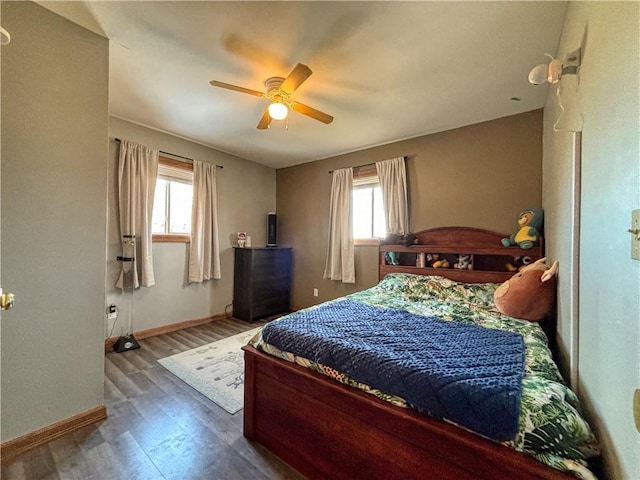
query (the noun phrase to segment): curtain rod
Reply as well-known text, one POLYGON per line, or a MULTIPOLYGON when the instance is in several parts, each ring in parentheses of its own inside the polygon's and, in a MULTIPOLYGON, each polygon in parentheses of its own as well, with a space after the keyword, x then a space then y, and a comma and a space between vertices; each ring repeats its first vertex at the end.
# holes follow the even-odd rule
MULTIPOLYGON (((375 165, 375 162, 371 162, 371 163, 364 164, 351 167, 351 168, 356 169, 365 167, 375 165)), ((327 173, 332 174, 333 172, 333 170, 332 170, 327 173)), ((346 168, 350 168, 348 167, 343 167, 346 168)))
MULTIPOLYGON (((164 151, 159 151, 159 153, 172 156, 175 157, 180 158, 187 161, 193 162, 194 160, 190 158, 179 155, 164 151)), ((122 141, 118 138, 114 138, 114 142, 115 141, 119 143, 122 141)), ((216 164, 215 166, 218 168, 223 169, 224 167, 216 164)))
MULTIPOLYGON (((373 165, 375 165, 376 162, 372 162, 370 163, 364 164, 351 167, 351 168, 356 169, 365 167, 373 165)), ((403 156, 402 158, 406 160, 407 158, 407 156, 403 156)), ((332 170, 327 173, 332 174, 333 172, 333 170, 332 170)), ((350 167, 346 167, 344 168, 348 168, 350 167)))

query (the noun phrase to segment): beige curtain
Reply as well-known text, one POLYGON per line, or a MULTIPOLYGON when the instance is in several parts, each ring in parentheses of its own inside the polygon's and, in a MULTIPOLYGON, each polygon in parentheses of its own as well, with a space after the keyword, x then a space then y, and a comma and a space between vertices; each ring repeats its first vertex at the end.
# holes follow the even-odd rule
POLYGON ((333 171, 333 176, 330 207, 329 243, 325 269, 323 277, 333 280, 340 280, 344 283, 355 283, 355 273, 354 250, 352 215, 351 201, 353 186, 353 168, 346 168, 333 171))
POLYGON ((190 251, 189 256, 188 283, 201 283, 206 280, 221 279, 217 204, 216 166, 208 163, 193 161, 193 198, 190 251))
POLYGON ((119 201, 120 235, 135 235, 136 251, 134 262, 122 262, 122 269, 116 284, 117 288, 130 287, 137 288, 141 285, 148 287, 155 285, 152 255, 152 224, 153 200, 157 175, 159 151, 123 140, 120 142, 118 183, 119 201))
POLYGON ((407 187, 405 161, 404 157, 400 157, 378 162, 376 162, 376 168, 382 192, 383 200, 383 205, 386 221, 386 227, 387 233, 404 234, 409 232, 409 223, 407 193, 407 187))

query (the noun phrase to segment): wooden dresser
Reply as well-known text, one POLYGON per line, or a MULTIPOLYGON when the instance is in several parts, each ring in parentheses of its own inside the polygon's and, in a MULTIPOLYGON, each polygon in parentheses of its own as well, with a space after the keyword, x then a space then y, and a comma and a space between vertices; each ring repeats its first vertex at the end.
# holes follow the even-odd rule
POLYGON ((251 322, 259 318, 279 313, 290 311, 290 289, 291 283, 292 249, 284 247, 256 247, 254 248, 235 248, 233 311, 234 317, 251 322))

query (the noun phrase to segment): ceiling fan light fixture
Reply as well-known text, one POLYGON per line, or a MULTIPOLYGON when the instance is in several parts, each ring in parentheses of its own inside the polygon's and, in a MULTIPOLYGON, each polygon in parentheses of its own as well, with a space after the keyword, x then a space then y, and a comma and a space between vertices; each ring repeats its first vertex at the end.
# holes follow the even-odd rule
POLYGON ((209 81, 210 85, 267 99, 271 102, 264 111, 256 128, 263 130, 268 130, 271 120, 283 120, 287 118, 289 109, 325 124, 330 124, 333 120, 332 116, 309 106, 289 99, 296 90, 312 73, 311 69, 306 65, 298 63, 286 78, 280 77, 270 77, 265 81, 266 93, 214 80, 209 81))
POLYGON ((282 120, 286 118, 288 113, 288 107, 282 103, 276 102, 270 104, 268 108, 269 114, 272 119, 277 120, 282 120))

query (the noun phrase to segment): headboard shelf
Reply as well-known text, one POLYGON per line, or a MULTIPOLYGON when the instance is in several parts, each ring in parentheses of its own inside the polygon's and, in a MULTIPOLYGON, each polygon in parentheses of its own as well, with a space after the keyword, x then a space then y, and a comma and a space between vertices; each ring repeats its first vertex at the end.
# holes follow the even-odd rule
POLYGON ((537 257, 541 255, 541 247, 537 246, 529 249, 524 249, 517 247, 513 247, 493 246, 489 247, 475 246, 464 246, 465 250, 464 252, 461 251, 461 245, 457 245, 453 246, 433 243, 424 245, 415 245, 407 247, 402 245, 380 245, 380 252, 399 252, 416 253, 420 252, 429 253, 445 253, 458 254, 463 253, 468 254, 489 255, 494 255, 509 257, 523 256, 524 255, 537 257))
POLYGON ((539 245, 529 249, 522 249, 516 246, 504 247, 501 243, 501 239, 509 236, 497 232, 469 227, 441 227, 414 233, 419 243, 411 246, 395 245, 380 245, 379 250, 379 279, 390 273, 412 273, 420 275, 440 275, 456 281, 471 283, 495 282, 500 283, 511 277, 515 273, 507 268, 507 264, 515 264, 514 258, 528 256, 532 262, 543 257, 543 243, 541 238, 539 245), (446 259, 449 263, 449 268, 434 268, 425 264, 426 254, 439 254, 441 259, 446 259), (457 255, 473 255, 473 269, 459 269, 453 267, 457 260, 457 255), (394 252, 397 265, 389 264, 386 257, 388 252, 394 252))

